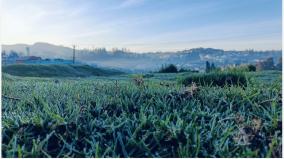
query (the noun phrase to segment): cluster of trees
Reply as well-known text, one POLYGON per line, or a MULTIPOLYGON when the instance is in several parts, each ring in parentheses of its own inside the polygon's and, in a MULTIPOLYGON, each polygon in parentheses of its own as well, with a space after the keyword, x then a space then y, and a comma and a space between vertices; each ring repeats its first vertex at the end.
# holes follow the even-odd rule
POLYGON ((260 61, 257 63, 256 64, 256 70, 282 70, 282 58, 283 57, 279 58, 278 64, 274 65, 274 62, 272 57, 268 58, 266 60, 260 61))
POLYGON ((250 63, 247 67, 249 72, 255 72, 256 70, 256 66, 251 64, 250 63))
POLYGON ((176 65, 172 64, 168 64, 170 65, 163 65, 158 72, 161 73, 171 73, 186 72, 199 72, 197 71, 183 68, 178 69, 176 65))
POLYGON ((19 58, 20 56, 20 54, 12 50, 12 51, 9 52, 11 53, 6 53, 3 49, 2 54, 2 58, 5 57, 11 59, 19 58))
MULTIPOLYGON (((254 66, 253 64, 243 65, 238 67, 235 69, 246 71, 252 72, 266 70, 282 70, 282 57, 280 57, 278 63, 275 65, 272 57, 270 57, 265 60, 257 62, 254 66)), ((211 64, 207 61, 206 60, 206 65, 205 72, 210 72, 218 70, 217 71, 221 68, 217 68, 212 62, 211 64)))
POLYGON ((207 72, 207 73, 212 71, 215 70, 216 70, 216 68, 213 62, 211 64, 207 61, 206 60, 206 65, 205 72, 207 72))
POLYGON ((178 68, 173 64, 170 64, 165 66, 163 65, 159 71, 159 73, 177 73, 178 72, 178 68))

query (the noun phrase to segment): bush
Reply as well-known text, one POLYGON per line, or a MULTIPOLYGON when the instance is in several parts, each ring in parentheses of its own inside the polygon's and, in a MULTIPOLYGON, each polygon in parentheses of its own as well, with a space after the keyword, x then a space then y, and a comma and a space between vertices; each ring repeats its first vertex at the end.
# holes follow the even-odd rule
POLYGON ((177 67, 173 64, 168 64, 170 65, 164 66, 159 70, 159 73, 177 73, 178 71, 177 67))
POLYGON ((248 71, 251 72, 255 72, 256 70, 256 66, 255 66, 251 64, 246 67, 248 67, 248 71))
POLYGON ((230 67, 225 68, 225 71, 232 72, 255 72, 256 70, 256 66, 251 64, 246 64, 238 66, 230 67))
POLYGON ((222 87, 226 85, 234 85, 247 86, 247 80, 246 76, 242 73, 238 72, 211 72, 213 73, 199 74, 194 74, 190 76, 183 78, 180 82, 185 85, 189 85, 193 82, 203 86, 209 85, 216 86, 220 86, 222 87))

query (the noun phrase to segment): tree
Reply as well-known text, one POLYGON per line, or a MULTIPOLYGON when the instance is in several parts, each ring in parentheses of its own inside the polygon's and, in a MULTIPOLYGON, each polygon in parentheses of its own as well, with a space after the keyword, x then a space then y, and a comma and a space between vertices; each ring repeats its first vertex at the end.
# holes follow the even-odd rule
POLYGON ((251 64, 247 66, 249 72, 255 72, 256 70, 256 66, 255 66, 251 64))
POLYGON ((277 65, 276 64, 276 68, 279 70, 282 70, 282 57, 280 57, 277 65))
POLYGON ((159 73, 177 73, 178 71, 177 67, 173 64, 171 64, 164 67, 164 65, 159 71, 159 73))
POLYGON ((211 70, 210 64, 207 60, 206 62, 206 66, 205 70, 206 72, 210 72, 211 70))
POLYGON ((12 50, 11 52, 10 50, 10 53, 8 57, 8 58, 15 59, 19 57, 18 53, 12 50))
POLYGON ((6 51, 4 50, 2 50, 2 57, 6 57, 6 51))
POLYGON ((271 57, 267 59, 265 64, 266 64, 267 69, 274 69, 274 62, 272 57, 271 57))
POLYGON ((215 70, 216 70, 215 64, 212 62, 210 66, 210 64, 207 60, 206 62, 206 66, 205 70, 207 73, 212 71, 215 70))
POLYGON ((210 67, 211 71, 216 69, 215 65, 214 64, 213 62, 211 65, 211 69, 210 67))

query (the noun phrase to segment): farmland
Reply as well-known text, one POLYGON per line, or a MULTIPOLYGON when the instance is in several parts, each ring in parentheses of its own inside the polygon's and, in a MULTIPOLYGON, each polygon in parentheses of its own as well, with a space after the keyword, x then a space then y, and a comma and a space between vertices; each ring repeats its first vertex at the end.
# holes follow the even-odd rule
POLYGON ((9 157, 281 157, 282 137, 282 98, 281 71, 265 71, 263 72, 243 72, 247 81, 246 85, 213 85, 202 83, 192 84, 192 81, 184 86, 181 81, 193 76, 204 77, 202 73, 161 73, 155 73, 147 75, 135 75, 95 76, 83 78, 67 77, 62 78, 58 77, 49 78, 12 76, 8 74, 3 74, 2 79, 2 157, 9 157))

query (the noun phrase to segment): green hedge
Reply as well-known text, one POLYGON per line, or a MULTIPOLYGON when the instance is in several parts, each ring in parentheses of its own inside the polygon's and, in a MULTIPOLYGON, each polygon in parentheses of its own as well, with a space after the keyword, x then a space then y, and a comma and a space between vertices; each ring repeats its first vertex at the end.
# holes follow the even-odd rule
POLYGON ((181 83, 185 85, 189 85, 193 82, 203 86, 220 86, 222 87, 226 85, 234 85, 247 86, 247 80, 246 76, 242 73, 238 72, 211 72, 213 73, 194 74, 191 75, 180 80, 180 84, 181 83))

